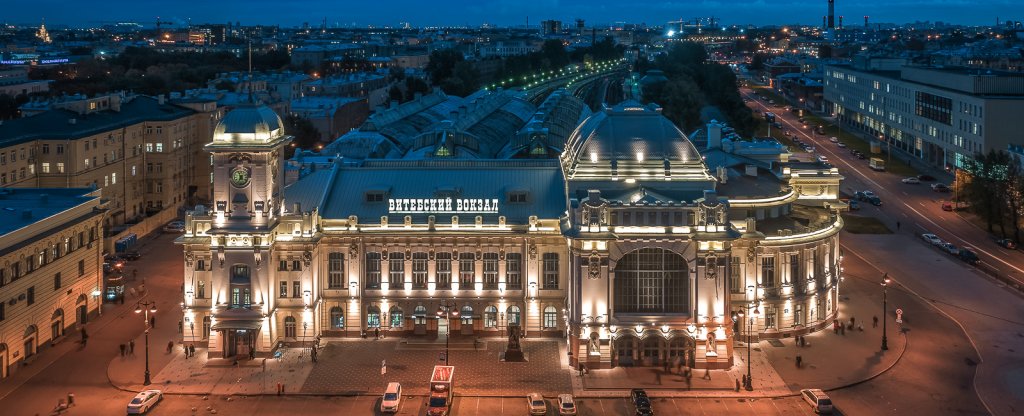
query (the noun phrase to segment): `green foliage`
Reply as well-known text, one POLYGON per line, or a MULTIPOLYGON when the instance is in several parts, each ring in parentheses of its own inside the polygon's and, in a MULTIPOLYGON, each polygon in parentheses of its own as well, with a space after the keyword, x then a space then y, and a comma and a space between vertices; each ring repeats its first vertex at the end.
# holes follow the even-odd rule
POLYGON ((1021 220, 1024 215, 1024 175, 1018 163, 1007 152, 993 150, 983 154, 977 154, 973 158, 966 160, 963 166, 964 173, 958 175, 958 183, 954 184, 960 194, 961 199, 965 200, 972 211, 986 222, 988 231, 993 232, 995 227, 999 227, 1001 235, 1005 237, 1013 236, 1015 240, 1020 241, 1021 220))
POLYGON ((426 94, 430 92, 430 87, 423 79, 416 77, 409 77, 405 79, 406 92, 405 102, 414 99, 416 93, 426 94))
POLYGON ((687 132, 698 127, 703 122, 700 118, 701 107, 708 104, 717 107, 726 118, 730 125, 742 136, 751 136, 758 125, 739 94, 736 78, 730 67, 708 61, 708 54, 702 45, 691 42, 674 43, 665 54, 659 56, 654 63, 654 67, 662 70, 669 81, 662 86, 654 85, 645 88, 643 99, 646 102, 655 102, 661 105, 666 116, 687 132))
POLYGON ((294 136, 293 144, 298 148, 307 149, 313 148, 320 143, 320 133, 308 119, 292 115, 289 115, 283 120, 285 124, 284 128, 287 134, 294 136))
POLYGON ((432 52, 426 70, 430 76, 431 84, 440 86, 445 93, 458 96, 468 96, 480 88, 480 78, 479 73, 470 62, 466 62, 461 52, 453 49, 445 49, 432 52))

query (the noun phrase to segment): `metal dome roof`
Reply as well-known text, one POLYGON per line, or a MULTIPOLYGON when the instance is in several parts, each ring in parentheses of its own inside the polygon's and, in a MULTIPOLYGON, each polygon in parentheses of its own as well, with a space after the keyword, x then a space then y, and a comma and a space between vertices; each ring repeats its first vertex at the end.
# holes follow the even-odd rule
POLYGON ((620 178, 640 180, 668 177, 690 176, 702 179, 706 178, 706 169, 699 153, 687 137, 672 122, 662 115, 655 105, 645 106, 635 101, 630 100, 596 113, 583 122, 569 138, 561 158, 563 167, 569 178, 613 179, 620 178))
POLYGON ((214 142, 244 142, 267 143, 284 135, 283 123, 280 117, 271 109, 264 105, 257 105, 249 104, 240 106, 228 112, 215 128, 213 138, 214 142))

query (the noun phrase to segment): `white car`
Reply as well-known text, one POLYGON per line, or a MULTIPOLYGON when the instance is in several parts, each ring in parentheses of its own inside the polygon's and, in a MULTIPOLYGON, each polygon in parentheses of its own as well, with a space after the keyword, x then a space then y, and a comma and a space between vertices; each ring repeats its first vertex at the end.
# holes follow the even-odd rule
POLYGON ((919 184, 920 180, 916 177, 908 177, 901 180, 905 184, 919 184))
POLYGON ((939 245, 943 243, 943 240, 942 240, 937 236, 933 234, 929 233, 925 233, 921 235, 921 238, 925 241, 933 245, 939 245))
POLYGON ((537 393, 530 393, 527 397, 527 403, 528 413, 531 415, 546 415, 547 411, 547 406, 546 402, 541 394, 537 393))
POLYGON ((829 141, 833 143, 838 143, 839 141, 839 139, 837 137, 833 136, 834 137, 830 137, 829 141))
POLYGON ((402 393, 402 388, 400 383, 392 382, 387 385, 387 387, 381 401, 380 410, 381 413, 397 413, 401 405, 402 393))
POLYGON ((127 406, 127 414, 143 414, 147 412, 162 399, 162 390, 144 390, 136 395, 127 406))
POLYGON ((833 413, 833 406, 831 400, 821 389, 803 389, 801 392, 801 397, 803 397, 804 401, 811 405, 812 409, 817 413, 833 413))
POLYGON ((826 163, 826 164, 829 163, 829 160, 827 156, 823 155, 819 155, 817 158, 819 162, 826 163))
POLYGON ((839 148, 845 148, 848 146, 844 143, 842 142, 838 142, 836 143, 839 148))
POLYGON ((558 397, 558 407, 559 415, 577 415, 577 410, 575 402, 573 396, 570 394, 560 394, 558 397))

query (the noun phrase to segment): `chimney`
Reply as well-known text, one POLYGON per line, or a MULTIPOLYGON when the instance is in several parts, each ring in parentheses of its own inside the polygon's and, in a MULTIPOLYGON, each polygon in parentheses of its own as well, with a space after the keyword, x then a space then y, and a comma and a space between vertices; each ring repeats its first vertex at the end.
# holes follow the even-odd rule
POLYGON ((301 205, 299 202, 295 202, 294 204, 293 202, 293 213, 300 213, 301 211, 301 205))
POLYGON ((707 124, 707 132, 708 138, 707 149, 714 149, 721 148, 722 134, 722 125, 717 122, 718 121, 713 120, 707 124))
POLYGON ((756 226, 756 218, 752 217, 747 217, 746 220, 746 233, 753 233, 757 231, 756 226))
POLYGON ((160 94, 159 96, 158 94, 157 100, 159 105, 164 105, 166 102, 166 97, 164 94, 160 94))

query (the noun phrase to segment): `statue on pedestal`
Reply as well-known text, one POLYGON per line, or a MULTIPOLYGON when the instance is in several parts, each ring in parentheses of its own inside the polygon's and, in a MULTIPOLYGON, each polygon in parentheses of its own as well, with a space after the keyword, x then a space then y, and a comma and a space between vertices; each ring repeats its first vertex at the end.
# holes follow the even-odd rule
POLYGON ((508 343, 504 358, 505 362, 521 362, 526 360, 520 346, 521 328, 519 325, 508 325, 508 343))

